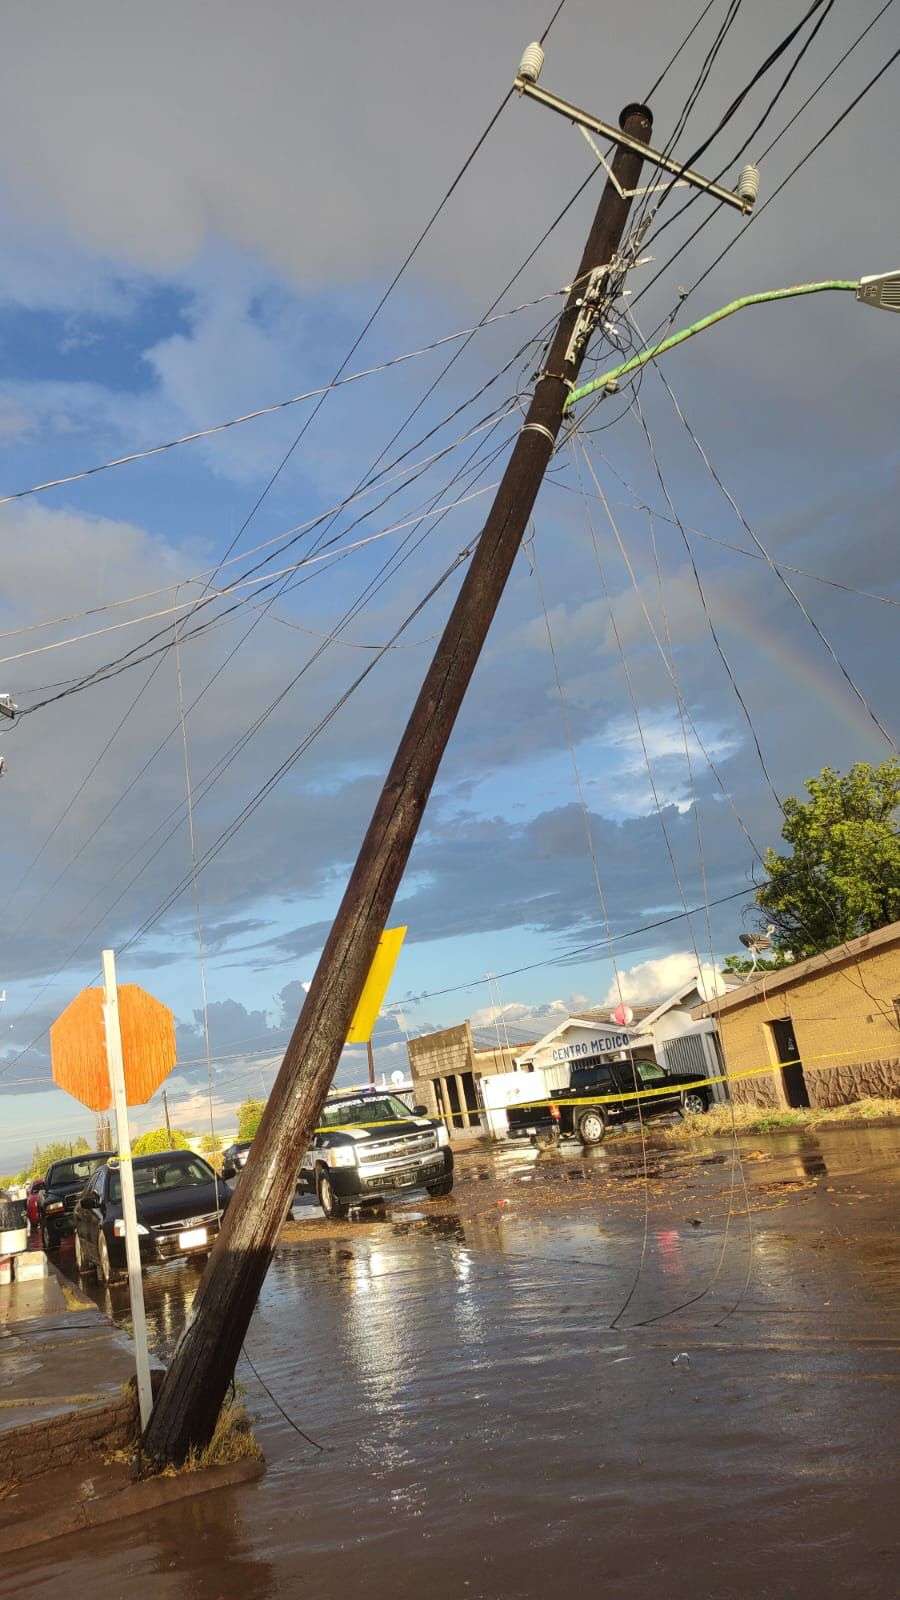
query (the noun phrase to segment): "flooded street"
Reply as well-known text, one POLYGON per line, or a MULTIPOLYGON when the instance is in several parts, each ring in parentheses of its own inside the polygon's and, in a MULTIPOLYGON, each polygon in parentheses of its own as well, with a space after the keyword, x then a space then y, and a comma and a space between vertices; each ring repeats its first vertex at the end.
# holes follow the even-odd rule
MULTIPOLYGON (((646 1188, 639 1143, 615 1140, 589 1155, 487 1147, 459 1156, 455 1193, 442 1202, 407 1201, 373 1222, 326 1224, 308 1203, 287 1226, 253 1318, 239 1375, 269 1467, 259 1484, 207 1497, 20 1556, 0 1574, 0 1594, 51 1600, 75 1589, 97 1600, 256 1600, 305 1592, 327 1600, 360 1590, 373 1600, 422 1595, 533 1600, 571 1588, 640 1600, 888 1596, 896 1566, 893 1459, 897 1417, 896 1177, 900 1130, 745 1137, 737 1165, 726 1141, 650 1146, 646 1188)), ((182 1329, 201 1273, 191 1263, 152 1270, 144 1280, 151 1341, 165 1360, 182 1329)), ((116 1321, 128 1325, 127 1290, 90 1290, 116 1321)))

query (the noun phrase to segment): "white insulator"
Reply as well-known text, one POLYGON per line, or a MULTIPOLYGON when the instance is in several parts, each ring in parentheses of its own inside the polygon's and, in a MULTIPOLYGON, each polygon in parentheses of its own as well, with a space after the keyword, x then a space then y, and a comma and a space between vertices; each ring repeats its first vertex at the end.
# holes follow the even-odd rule
POLYGON ((754 163, 749 163, 741 170, 736 191, 740 199, 750 206, 754 204, 758 196, 760 185, 760 173, 758 168, 754 163))
POLYGON ((518 70, 518 76, 527 81, 536 83, 540 76, 545 58, 543 48, 539 42, 531 42, 522 55, 518 70))

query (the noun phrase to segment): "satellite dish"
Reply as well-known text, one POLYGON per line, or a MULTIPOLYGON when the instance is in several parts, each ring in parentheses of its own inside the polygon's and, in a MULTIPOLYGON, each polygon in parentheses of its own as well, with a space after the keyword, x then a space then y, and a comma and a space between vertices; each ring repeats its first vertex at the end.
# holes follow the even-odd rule
POLYGON ((394 1086, 398 1087, 404 1083, 405 1079, 405 1074, 400 1070, 396 1070, 391 1073, 391 1081, 394 1086))
POLYGON ((624 1004, 620 1004, 612 1011, 612 1018, 614 1022, 623 1027, 630 1025, 634 1018, 634 1013, 631 1007, 624 1004))

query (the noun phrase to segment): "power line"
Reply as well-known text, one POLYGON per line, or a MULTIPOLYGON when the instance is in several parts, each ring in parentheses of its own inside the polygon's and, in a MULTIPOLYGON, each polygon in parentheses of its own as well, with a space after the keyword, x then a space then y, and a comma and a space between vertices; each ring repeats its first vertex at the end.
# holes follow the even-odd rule
MULTIPOLYGON (((452 506, 414 512, 409 517, 347 545, 332 547, 314 554, 309 554, 263 578, 237 579, 228 586, 211 590, 211 600, 226 598, 237 592, 330 560, 336 563, 347 555, 404 529, 420 518, 440 514, 444 511, 457 508, 486 493, 493 484, 456 500, 452 506)), ((142 623, 196 608, 196 601, 183 601, 159 610, 72 636, 0 658, 0 666, 67 647, 142 623)), ((179 589, 192 580, 187 579, 172 587, 179 589)), ((216 623, 224 619, 216 616, 216 623)))
MULTIPOLYGON (((777 89, 751 131, 744 139, 737 151, 732 154, 715 175, 714 181, 718 182, 729 168, 734 165, 747 150, 766 123, 802 62, 832 10, 835 0, 816 0, 816 3, 795 31, 794 36, 818 7, 825 5, 813 28, 801 46, 777 89)), ((691 208, 700 196, 695 190, 684 205, 657 228, 653 236, 654 243, 669 224, 675 222, 691 208)), ((664 191, 662 199, 666 198, 672 185, 664 191)), ((694 165, 692 160, 687 166, 694 165)))
MULTIPOLYGON (((575 947, 561 955, 546 958, 493 974, 496 979, 504 979, 556 965, 570 965, 582 955, 673 924, 703 911, 706 906, 700 905, 650 922, 641 924, 606 938, 590 941, 575 947)), ((425 991, 397 1002, 401 1006, 419 1005, 425 1001, 481 986, 485 980, 482 974, 472 979, 434 991, 425 991)), ((708 901, 709 907, 714 908, 751 895, 760 884, 750 884, 708 901)), ((0 1064, 0 1075, 19 1062, 45 1035, 48 1029, 43 1029, 12 1057, 0 1064)), ((128 948, 147 930, 142 927, 123 950, 128 948)), ((154 914, 154 922, 163 913, 154 914)))
MULTIPOLYGON (((269 776, 238 814, 230 822, 187 875, 180 880, 156 909, 120 947, 119 954, 123 954, 137 943, 163 915, 250 817, 270 791, 293 766, 309 746, 324 730, 347 701, 374 669, 380 659, 380 654, 367 664, 329 710, 269 776)), ((471 554, 471 546, 465 546, 396 629, 391 642, 401 634, 471 554)), ((51 978, 47 980, 26 1008, 14 1021, 19 1022, 35 1004, 39 997, 91 935, 91 927, 51 978)), ((4 1071, 20 1059, 47 1031, 43 1030, 0 1069, 4 1071)), ((130 883, 120 896, 119 901, 129 889, 130 883)))
MULTIPOLYGON (((716 268, 735 245, 745 238, 750 227, 754 225, 798 172, 819 150, 894 64, 900 54, 899 48, 882 66, 804 155, 790 170, 764 202, 754 210, 742 231, 734 235, 708 266, 687 289, 680 291, 679 298, 681 305, 716 268)), ((687 238, 682 242, 642 288, 632 301, 632 310, 679 257, 693 242, 717 213, 719 207, 713 207, 687 238)), ((867 26, 767 148, 767 154, 862 40, 888 8, 886 4, 867 26)))
MULTIPOLYGON (((658 374, 678 416, 685 428, 714 482, 728 502, 770 569, 776 576, 831 657, 854 695, 860 702, 871 720, 892 751, 897 752, 897 744, 882 722, 830 641, 811 614, 743 513, 733 496, 713 466, 707 452, 691 426, 662 370, 658 368, 658 374)), ((641 417, 645 432, 650 435, 641 417)))
MULTIPOLYGON (((399 550, 391 556, 348 609, 324 642, 320 644, 288 683, 207 773, 200 784, 200 799, 204 798, 289 692, 319 658, 338 633, 349 624, 358 613, 388 581, 391 565, 399 566, 405 563, 431 530, 426 530, 401 560, 399 550)), ((33 1008, 40 996, 59 974, 110 912, 118 905, 134 884, 156 858, 180 826, 180 821, 170 831, 129 881, 125 888, 83 935, 79 941, 52 975, 42 986, 25 1009, 14 1021, 18 1022, 33 1008)), ((178 729, 177 723, 147 761, 76 853, 36 904, 40 905, 85 849, 153 760, 155 755, 178 729)), ((150 843, 163 827, 183 809, 184 802, 179 802, 170 812, 145 843, 150 843)), ((108 883, 94 893, 72 921, 79 921, 88 907, 99 897, 108 883)), ((383 645, 366 670, 370 670, 393 645, 393 638, 383 645)), ((214 674, 187 709, 186 715, 190 713, 218 674, 214 674)), ((490 466, 498 453, 504 449, 506 441, 502 441, 500 445, 480 468, 481 473, 490 466)), ((113 875, 114 878, 122 866, 128 864, 133 857, 128 856, 113 875)), ((316 735, 316 730, 308 737, 310 743, 316 735)), ((458 477, 466 470, 465 466, 454 476, 458 477)), ((230 657, 217 670, 222 671, 230 657)), ((28 914, 32 915, 36 907, 32 907, 28 914)), ((404 543, 412 538, 411 532, 404 543)))
MULTIPOLYGON (((170 451, 180 446, 208 438, 240 426, 247 422, 285 410, 319 396, 326 396, 335 390, 358 382, 362 379, 383 373, 461 339, 469 339, 491 325, 568 292, 567 285, 501 312, 484 317, 474 326, 439 337, 427 344, 331 382, 231 418, 223 422, 186 433, 154 446, 135 450, 70 474, 37 483, 0 497, 1 506, 57 488, 70 485, 125 465, 133 464, 170 451)), ((225 564, 224 560, 211 570, 217 571, 225 564)))
MULTIPOLYGON (((779 561, 782 570, 849 594, 895 608, 900 608, 900 599, 869 590, 864 590, 797 565, 779 561)), ((665 512, 641 499, 636 489, 625 480, 609 459, 603 454, 603 462, 615 475, 632 496, 630 504, 615 502, 620 508, 645 512, 653 519, 677 528, 675 520, 665 512)), ((759 552, 711 534, 685 521, 685 529, 693 536, 754 561, 764 561, 765 557, 759 552)), ((571 485, 557 479, 551 481, 553 487, 572 495, 578 495, 580 491, 571 485)), ((585 493, 594 498, 589 490, 585 487, 585 493)))
POLYGON ((648 105, 653 95, 663 82, 668 73, 712 8, 717 0, 708 0, 693 25, 685 35, 681 42, 643 98, 648 105))
MULTIPOLYGON (((769 54, 759 66, 749 81, 734 98, 712 131, 701 143, 682 166, 681 172, 695 167, 709 146, 734 117, 754 88, 789 48, 807 22, 825 4, 826 0, 813 0, 812 4, 800 20, 769 54)), ((663 192, 662 201, 671 189, 671 185, 663 192)), ((833 0, 826 1, 830 10, 833 0)), ((675 173, 675 182, 679 175, 675 173)))
MULTIPOLYGON (((319 648, 307 661, 297 674, 292 677, 286 688, 270 705, 261 718, 257 720, 231 750, 231 758, 243 748, 248 736, 255 732, 284 696, 299 680, 307 669, 318 659, 324 649, 335 640, 360 609, 367 596, 371 598, 383 584, 381 583, 373 590, 372 585, 379 579, 383 579, 383 575, 389 571, 392 562, 396 562, 403 547, 403 543, 398 550, 381 568, 375 579, 370 580, 349 610, 325 638, 323 643, 319 648)), ((18 925, 19 929, 23 925, 26 917, 31 917, 84 852, 106 823, 152 764, 168 742, 178 730, 177 722, 158 744, 107 811, 78 849, 45 890, 36 903, 31 906, 18 925)), ((228 664, 243 641, 255 627, 262 618, 257 617, 238 644, 234 646, 225 659, 207 681, 188 707, 186 714, 192 712, 228 664)), ((134 709, 140 697, 161 665, 164 658, 161 654, 157 659, 150 676, 131 705, 125 717, 117 728, 116 733, 134 709)), ((108 746, 108 744, 94 763, 82 784, 82 789, 93 774, 108 746)), ((16 886, 14 893, 20 889, 34 862, 32 862, 16 886)), ((421 525, 421 517, 414 524, 412 531, 403 542, 407 542, 421 525)), ((466 464, 450 480, 451 485, 466 469, 466 464)), ((52 830, 55 831, 71 808, 71 804, 52 830)), ((164 823, 177 813, 180 808, 180 804, 170 812, 164 823)), ((442 508, 439 520, 453 507, 442 508)), ((430 515, 431 507, 426 506, 423 516, 430 515)), ((433 497, 432 504, 441 497, 441 491, 437 496, 433 497)), ((38 854, 39 856, 50 839, 47 839, 38 854)), ((468 459, 472 460, 477 453, 477 448, 468 459)), ((491 461, 495 458, 497 452, 493 453, 491 461)), ((12 931, 18 932, 18 928, 12 931)))
MULTIPOLYGON (((643 759, 657 817, 665 844, 679 898, 687 914, 687 901, 671 838, 665 819, 653 771, 632 678, 607 585, 589 502, 585 496, 584 503, 593 548, 639 737, 643 759)), ((661 573, 657 560, 656 569, 675 690, 697 834, 698 863, 703 891, 706 927, 708 932, 711 967, 715 970, 707 875, 698 802, 687 735, 684 698, 675 667, 675 655, 664 598, 661 573)), ((739 1167, 747 1206, 747 1223, 752 1255, 752 1233, 747 1186, 739 1148, 732 1103, 732 1167, 730 1195, 719 1258, 711 1280, 704 1290, 685 1304, 704 1298, 717 1282, 725 1261, 733 1211, 736 1163, 739 1167)), ((645 1200, 644 1240, 636 1274, 625 1299, 609 1327, 616 1326, 633 1299, 639 1285, 646 1253, 649 1210, 649 1183, 643 1125, 640 1118, 645 1200)), ((687 916, 687 928, 697 968, 698 985, 702 983, 702 963, 691 917, 687 916)), ((620 550, 625 553, 621 536, 605 500, 604 506, 620 550)), ((683 1306, 676 1306, 659 1316, 670 1315, 683 1306)))

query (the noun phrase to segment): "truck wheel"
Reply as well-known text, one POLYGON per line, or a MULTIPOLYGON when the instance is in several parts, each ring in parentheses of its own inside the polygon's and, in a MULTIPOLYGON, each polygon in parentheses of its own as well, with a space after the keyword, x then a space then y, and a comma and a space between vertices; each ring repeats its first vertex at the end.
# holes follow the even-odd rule
POLYGON ((426 1185, 427 1191, 430 1197, 435 1198, 446 1196, 452 1192, 453 1184, 453 1176, 451 1174, 445 1176, 433 1183, 426 1185))
POLYGON ((42 1245, 44 1252, 48 1255, 54 1252, 58 1249, 58 1240, 54 1237, 46 1224, 43 1224, 41 1230, 42 1245))
POLYGON ((583 1145, 596 1145, 602 1142, 607 1130, 606 1118, 604 1113, 600 1108, 591 1107, 581 1117, 578 1124, 578 1133, 583 1145))
POLYGON ((682 1111, 684 1115, 696 1115, 705 1113, 709 1107, 706 1098, 700 1091, 688 1091, 682 1095, 682 1111))
POLYGON ((328 1169, 321 1166, 318 1170, 317 1189, 317 1198, 327 1220, 331 1220, 344 1217, 348 1211, 347 1203, 336 1195, 332 1183, 328 1169))

